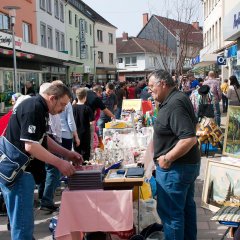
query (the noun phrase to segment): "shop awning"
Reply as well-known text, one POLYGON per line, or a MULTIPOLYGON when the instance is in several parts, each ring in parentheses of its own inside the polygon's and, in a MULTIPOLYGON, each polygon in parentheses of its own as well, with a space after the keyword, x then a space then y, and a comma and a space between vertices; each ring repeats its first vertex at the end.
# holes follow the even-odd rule
POLYGON ((200 55, 200 62, 194 65, 194 69, 196 67, 206 67, 211 65, 216 64, 217 60, 217 56, 219 55, 211 53, 210 53, 206 53, 202 55, 200 55))
POLYGON ((206 67, 211 65, 216 64, 216 61, 204 61, 202 62, 197 63, 199 64, 194 65, 194 69, 197 68, 201 67, 200 68, 206 67))

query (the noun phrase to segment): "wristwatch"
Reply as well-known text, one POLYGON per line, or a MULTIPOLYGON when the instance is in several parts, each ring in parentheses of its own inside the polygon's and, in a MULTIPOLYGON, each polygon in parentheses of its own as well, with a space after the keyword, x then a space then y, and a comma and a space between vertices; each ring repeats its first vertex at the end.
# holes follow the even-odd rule
POLYGON ((163 161, 168 164, 171 164, 171 161, 165 157, 167 156, 165 154, 164 157, 163 161))

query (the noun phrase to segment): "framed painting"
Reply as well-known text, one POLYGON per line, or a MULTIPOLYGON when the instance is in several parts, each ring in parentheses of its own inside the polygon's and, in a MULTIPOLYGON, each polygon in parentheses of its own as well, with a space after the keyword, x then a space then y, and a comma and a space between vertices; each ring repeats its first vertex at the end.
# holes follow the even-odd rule
POLYGON ((214 212, 224 206, 240 206, 240 165, 234 165, 230 163, 225 163, 220 161, 208 160, 204 184, 203 188, 202 199, 202 207, 206 208, 214 212))
POLYGON ((229 106, 228 109, 227 119, 225 133, 223 148, 223 154, 229 156, 237 158, 240 158, 240 106, 229 106))

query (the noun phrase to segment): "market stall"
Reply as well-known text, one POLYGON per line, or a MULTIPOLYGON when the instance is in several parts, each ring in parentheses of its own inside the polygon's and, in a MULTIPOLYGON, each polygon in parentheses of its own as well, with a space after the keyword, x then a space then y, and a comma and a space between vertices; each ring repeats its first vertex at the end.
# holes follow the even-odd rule
MULTIPOLYGON (((58 224, 55 236, 57 240, 81 239, 83 232, 94 232, 98 231, 109 232, 129 231, 133 229, 134 224, 136 227, 136 232, 139 233, 143 226, 140 224, 141 206, 140 200, 142 193, 141 187, 145 182, 146 176, 150 179, 152 170, 154 166, 152 159, 152 140, 153 130, 151 124, 145 124, 153 122, 152 115, 149 110, 153 113, 151 104, 145 105, 145 117, 142 111, 142 102, 138 100, 133 102, 125 103, 121 120, 107 123, 103 132, 103 137, 104 149, 96 148, 93 159, 89 164, 92 164, 79 169, 69 180, 69 190, 63 191, 58 224), (137 200, 135 204, 133 203, 133 199, 137 200), (146 114, 151 120, 146 118, 146 114), (134 204, 137 208, 134 210, 134 204)), ((155 208, 154 201, 147 203, 155 208)))

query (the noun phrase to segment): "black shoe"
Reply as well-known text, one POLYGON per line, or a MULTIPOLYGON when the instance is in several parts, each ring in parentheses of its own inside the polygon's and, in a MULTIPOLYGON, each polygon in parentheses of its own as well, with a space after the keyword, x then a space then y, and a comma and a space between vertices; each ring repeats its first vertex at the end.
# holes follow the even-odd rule
POLYGON ((7 226, 7 230, 10 231, 11 231, 10 221, 9 223, 8 221, 7 226))
POLYGON ((58 212, 59 211, 59 207, 58 207, 54 205, 50 206, 42 206, 41 205, 40 210, 52 212, 58 212))

